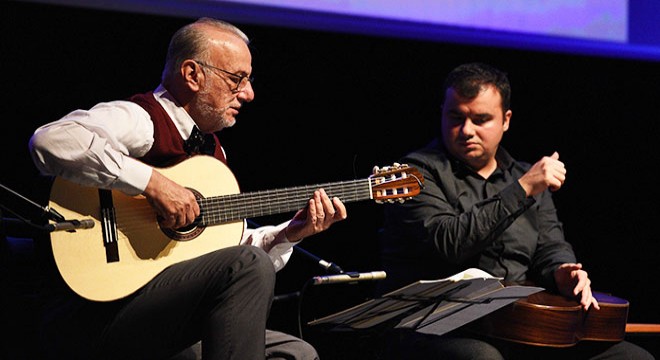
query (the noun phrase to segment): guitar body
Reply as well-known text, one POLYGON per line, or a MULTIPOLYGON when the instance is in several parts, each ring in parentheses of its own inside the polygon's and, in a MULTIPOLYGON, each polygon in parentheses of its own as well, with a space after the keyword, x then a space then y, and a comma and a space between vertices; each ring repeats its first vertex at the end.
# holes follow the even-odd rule
MULTIPOLYGON (((117 191, 111 192, 115 212, 119 261, 107 262, 103 233, 104 225, 101 214, 98 188, 83 187, 57 177, 52 187, 49 206, 57 210, 67 219, 89 218, 94 220, 95 226, 89 229, 79 229, 74 232, 51 232, 51 245, 58 269, 67 284, 80 295, 90 300, 103 301, 115 300, 133 292, 145 284, 168 266, 222 248, 239 244, 244 228, 243 221, 236 221, 216 226, 200 227, 172 236, 162 231, 158 224, 156 214, 143 196, 131 197, 117 191)), ((220 161, 208 156, 196 156, 171 168, 159 169, 164 175, 181 184, 195 184, 193 190, 204 196, 232 194, 239 192, 238 184, 230 170, 220 161)))
POLYGON ((143 286, 170 265, 240 243, 244 229, 244 219, 261 216, 295 211, 305 207, 317 188, 324 188, 330 197, 337 196, 345 203, 369 199, 381 202, 403 201, 420 193, 424 178, 418 170, 401 164, 376 169, 370 178, 240 194, 236 179, 224 163, 210 156, 195 156, 169 168, 157 169, 166 176, 196 193, 201 212, 193 227, 178 230, 160 229, 155 212, 143 196, 131 197, 117 191, 100 191, 96 188, 81 186, 57 177, 52 186, 49 207, 61 213, 65 219, 91 219, 95 223, 92 228, 51 232, 51 246, 58 269, 68 286, 82 297, 97 301, 111 301, 127 296, 143 286))
POLYGON ((591 308, 587 311, 583 311, 578 301, 561 296, 542 291, 515 302, 484 317, 468 325, 468 329, 481 334, 500 339, 537 346, 566 347, 572 346, 583 340, 604 341, 620 341, 624 339, 629 306, 628 301, 602 293, 594 292, 594 296, 599 302, 600 310, 591 308))

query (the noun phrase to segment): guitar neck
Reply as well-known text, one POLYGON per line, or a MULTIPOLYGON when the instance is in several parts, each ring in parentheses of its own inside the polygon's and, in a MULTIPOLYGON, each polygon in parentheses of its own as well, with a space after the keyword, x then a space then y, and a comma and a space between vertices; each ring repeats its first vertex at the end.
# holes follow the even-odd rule
POLYGON ((371 179, 362 179, 360 180, 344 181, 294 187, 272 190, 242 193, 204 198, 199 201, 201 210, 200 223, 207 226, 231 222, 248 218, 284 213, 304 208, 316 189, 323 188, 330 198, 337 197, 345 203, 355 202, 372 198, 372 188, 371 179))

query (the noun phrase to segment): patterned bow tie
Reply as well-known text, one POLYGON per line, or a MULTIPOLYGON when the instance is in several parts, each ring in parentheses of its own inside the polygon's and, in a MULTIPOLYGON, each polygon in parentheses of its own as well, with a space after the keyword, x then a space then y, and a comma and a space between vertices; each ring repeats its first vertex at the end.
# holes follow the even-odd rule
POLYGON ((204 154, 213 155, 215 151, 215 140, 213 134, 202 134, 200 130, 195 125, 188 140, 184 141, 184 149, 188 155, 200 154, 204 154))

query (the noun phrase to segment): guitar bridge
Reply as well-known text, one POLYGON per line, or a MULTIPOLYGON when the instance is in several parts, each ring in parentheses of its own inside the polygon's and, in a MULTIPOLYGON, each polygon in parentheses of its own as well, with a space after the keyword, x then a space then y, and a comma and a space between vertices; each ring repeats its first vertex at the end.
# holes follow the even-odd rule
POLYGON ((118 244, 118 238, 116 216, 115 210, 112 197, 112 192, 109 190, 99 189, 99 196, 101 211, 101 217, 103 240, 106 253, 106 261, 109 263, 119 261, 118 244))

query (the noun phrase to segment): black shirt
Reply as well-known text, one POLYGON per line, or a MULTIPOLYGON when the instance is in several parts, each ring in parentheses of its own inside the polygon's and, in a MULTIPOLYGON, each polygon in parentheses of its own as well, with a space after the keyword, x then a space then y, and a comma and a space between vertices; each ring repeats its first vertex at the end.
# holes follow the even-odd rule
POLYGON ((420 194, 401 204, 385 204, 384 228, 381 232, 381 258, 387 277, 381 284, 380 292, 387 292, 421 279, 434 279, 447 277, 471 267, 477 267, 510 283, 530 282, 555 292, 553 272, 560 264, 576 261, 571 245, 565 241, 562 225, 558 218, 549 190, 528 199, 518 180, 531 166, 513 159, 501 146, 496 153, 497 169, 487 180, 450 155, 437 139, 424 148, 406 155, 400 162, 418 168, 424 177, 424 187, 420 194))

